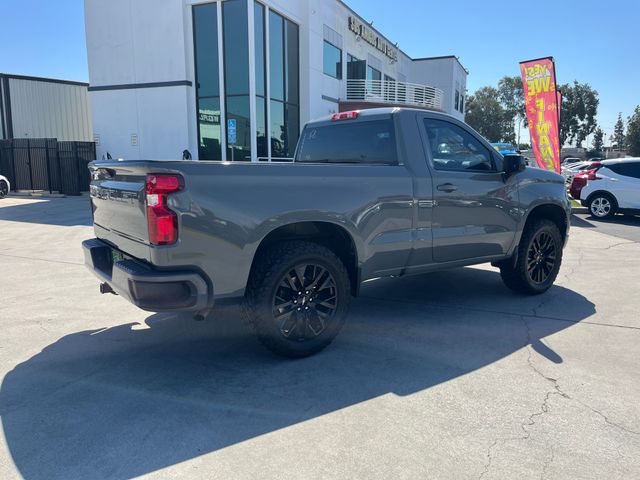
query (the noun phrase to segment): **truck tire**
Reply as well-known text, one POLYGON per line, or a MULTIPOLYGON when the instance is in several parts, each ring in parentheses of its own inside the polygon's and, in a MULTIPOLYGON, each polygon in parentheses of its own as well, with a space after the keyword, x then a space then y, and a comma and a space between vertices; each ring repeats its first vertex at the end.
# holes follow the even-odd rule
POLYGON ((517 292, 532 295, 544 293, 552 286, 558 274, 561 265, 563 249, 563 243, 559 227, 549 219, 536 219, 528 223, 522 235, 518 249, 516 262, 510 261, 503 262, 500 266, 501 277, 507 287, 517 292))
POLYGON ((272 246, 257 259, 248 284, 243 311, 248 323, 255 331, 259 340, 266 348, 279 355, 291 358, 302 358, 317 353, 331 343, 344 324, 351 299, 349 275, 341 260, 328 248, 311 242, 301 241, 287 241, 272 246))
POLYGON ((8 185, 4 180, 0 180, 0 198, 4 198, 8 193, 8 185))

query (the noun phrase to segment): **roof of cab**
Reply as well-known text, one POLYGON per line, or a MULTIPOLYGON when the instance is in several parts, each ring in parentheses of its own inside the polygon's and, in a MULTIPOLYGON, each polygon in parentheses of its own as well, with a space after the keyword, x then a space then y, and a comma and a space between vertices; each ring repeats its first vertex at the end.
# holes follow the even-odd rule
MULTIPOLYGON (((352 119, 348 121, 355 121, 364 118, 386 116, 403 112, 408 112, 427 113, 431 115, 439 116, 450 119, 456 119, 453 116, 445 113, 432 110, 427 110, 418 108, 404 107, 379 107, 375 108, 356 110, 359 114, 357 120, 352 119)), ((333 114, 310 120, 307 125, 323 124, 322 123, 332 122, 333 114)), ((345 112, 337 112, 340 113, 347 113, 345 112)))
POLYGON ((625 158, 609 159, 608 159, 600 161, 603 165, 609 165, 618 163, 635 162, 640 162, 640 157, 623 157, 625 158))

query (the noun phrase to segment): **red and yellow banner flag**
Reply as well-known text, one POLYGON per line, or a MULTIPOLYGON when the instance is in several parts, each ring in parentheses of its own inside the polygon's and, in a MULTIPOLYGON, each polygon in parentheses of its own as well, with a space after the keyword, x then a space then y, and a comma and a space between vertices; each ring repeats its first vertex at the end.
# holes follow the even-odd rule
POLYGON ((525 105, 532 146, 538 165, 542 168, 560 173, 560 151, 559 130, 560 108, 559 101, 561 97, 556 87, 555 65, 552 57, 520 62, 525 99, 525 105))

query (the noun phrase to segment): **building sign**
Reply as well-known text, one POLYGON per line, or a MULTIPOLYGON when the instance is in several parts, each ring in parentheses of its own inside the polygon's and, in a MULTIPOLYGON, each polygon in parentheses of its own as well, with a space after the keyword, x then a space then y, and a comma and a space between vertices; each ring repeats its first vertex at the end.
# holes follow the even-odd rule
POLYGON ((202 112, 202 110, 199 114, 199 119, 200 123, 219 124, 220 122, 220 115, 216 113, 210 113, 202 112))
POLYGON ((560 106, 558 101, 560 97, 557 92, 556 85, 555 68, 553 58, 549 57, 520 63, 525 100, 525 105, 532 146, 538 165, 542 168, 560 173, 560 152, 559 129, 560 106))
POLYGON ((237 142, 237 140, 236 119, 229 119, 228 121, 227 136, 227 143, 230 145, 235 145, 237 142))
POLYGON ((351 31, 391 59, 397 61, 398 57, 398 49, 383 38, 376 34, 375 31, 355 17, 349 17, 349 30, 351 31))

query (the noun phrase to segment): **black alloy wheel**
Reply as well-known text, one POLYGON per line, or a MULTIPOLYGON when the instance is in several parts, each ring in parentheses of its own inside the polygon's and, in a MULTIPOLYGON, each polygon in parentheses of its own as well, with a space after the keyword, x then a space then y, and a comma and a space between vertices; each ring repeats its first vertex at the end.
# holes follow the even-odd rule
POLYGON ((321 335, 338 310, 338 299, 335 280, 331 274, 326 268, 314 263, 303 263, 293 267, 281 278, 273 298, 273 316, 283 337, 291 341, 305 341, 321 335))
POLYGON ((519 293, 534 295, 546 292, 553 284, 559 272, 561 266, 563 250, 563 238, 558 224, 549 219, 540 218, 527 222, 514 257, 498 263, 502 279, 507 287, 519 293))
POLYGON ((317 353, 331 343, 345 322, 351 298, 351 281, 344 263, 333 251, 322 245, 307 241, 296 241, 279 242, 260 253, 252 270, 245 296, 244 309, 245 319, 255 331, 260 342, 271 351, 279 355, 291 358, 302 358, 317 353))
POLYGON ((537 284, 543 284, 549 277, 554 269, 557 256, 557 246, 554 239, 550 233, 545 231, 540 231, 532 240, 527 253, 527 272, 531 280, 537 284))

